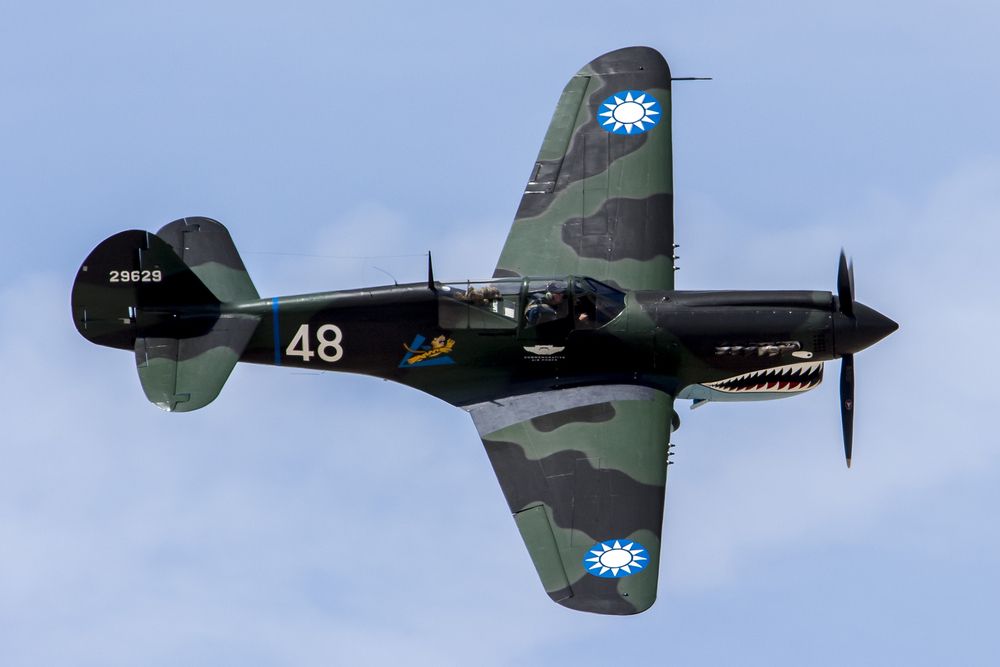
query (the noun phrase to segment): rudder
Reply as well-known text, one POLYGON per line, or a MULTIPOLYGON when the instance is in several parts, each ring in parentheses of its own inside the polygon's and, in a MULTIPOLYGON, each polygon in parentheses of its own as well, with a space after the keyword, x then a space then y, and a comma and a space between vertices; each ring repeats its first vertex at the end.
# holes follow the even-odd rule
POLYGON ((189 311, 205 309, 210 316, 212 310, 218 311, 219 300, 177 255, 169 244, 154 234, 140 230, 129 230, 113 235, 95 247, 80 267, 73 286, 71 300, 74 323, 82 336, 97 344, 123 349, 132 349, 136 337, 143 331, 163 329, 156 324, 169 325, 179 309, 189 311))

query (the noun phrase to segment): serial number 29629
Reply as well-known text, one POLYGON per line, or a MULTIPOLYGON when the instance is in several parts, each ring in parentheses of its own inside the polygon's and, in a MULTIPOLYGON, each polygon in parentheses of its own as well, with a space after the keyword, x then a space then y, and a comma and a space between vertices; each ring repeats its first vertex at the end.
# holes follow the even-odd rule
POLYGON ((111 270, 109 273, 109 282, 115 283, 162 282, 162 270, 111 270))

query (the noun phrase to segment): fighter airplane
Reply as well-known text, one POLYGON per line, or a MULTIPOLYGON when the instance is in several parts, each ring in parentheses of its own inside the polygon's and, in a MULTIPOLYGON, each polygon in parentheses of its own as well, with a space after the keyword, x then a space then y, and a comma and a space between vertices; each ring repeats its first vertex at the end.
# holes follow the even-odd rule
POLYGON ((663 57, 652 48, 630 47, 599 56, 571 78, 563 90, 491 279, 445 283, 434 278, 430 262, 425 282, 261 299, 225 227, 202 216, 175 220, 155 233, 127 230, 102 241, 81 265, 72 290, 72 315, 78 331, 93 343, 133 351, 145 396, 164 410, 182 412, 203 408, 216 397, 237 362, 359 373, 395 381, 431 394, 470 413, 545 591, 555 601, 569 608, 605 614, 634 614, 650 608, 656 597, 664 497, 671 434, 679 424, 674 401, 712 402, 772 399, 802 394, 821 383, 825 362, 841 358, 841 407, 847 464, 851 462, 855 354, 897 329, 895 322, 855 300, 852 269, 841 252, 836 291, 675 291, 671 123, 671 73, 663 57))

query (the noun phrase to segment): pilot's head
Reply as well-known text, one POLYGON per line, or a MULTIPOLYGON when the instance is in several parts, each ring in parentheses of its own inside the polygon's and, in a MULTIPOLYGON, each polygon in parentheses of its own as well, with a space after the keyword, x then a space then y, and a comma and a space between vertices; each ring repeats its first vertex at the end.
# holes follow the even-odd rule
POLYGON ((561 302, 565 295, 566 289, 565 283, 558 281, 551 281, 546 287, 545 299, 549 301, 557 303, 561 302))

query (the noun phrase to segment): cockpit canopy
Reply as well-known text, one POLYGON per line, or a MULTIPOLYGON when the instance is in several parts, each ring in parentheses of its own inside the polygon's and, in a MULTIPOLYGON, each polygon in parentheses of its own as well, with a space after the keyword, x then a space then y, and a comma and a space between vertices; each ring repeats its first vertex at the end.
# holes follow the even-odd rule
POLYGON ((446 329, 475 328, 510 329, 529 329, 559 322, 573 329, 595 329, 605 326, 621 313, 625 306, 625 292, 590 278, 569 276, 557 278, 504 278, 485 281, 439 283, 439 293, 443 298, 439 302, 439 324, 446 329))

